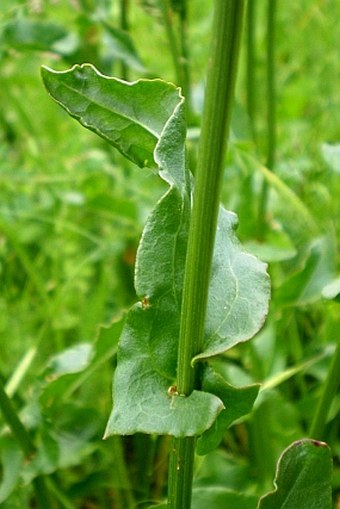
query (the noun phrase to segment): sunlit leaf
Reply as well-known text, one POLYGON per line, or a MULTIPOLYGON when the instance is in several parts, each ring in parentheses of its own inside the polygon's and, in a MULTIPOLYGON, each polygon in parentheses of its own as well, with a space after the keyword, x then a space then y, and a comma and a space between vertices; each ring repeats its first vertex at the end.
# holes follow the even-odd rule
POLYGON ((82 125, 98 134, 118 149, 121 153, 141 167, 156 167, 153 154, 155 147, 167 121, 177 107, 182 101, 177 88, 173 85, 160 80, 142 80, 132 83, 128 83, 118 79, 104 76, 90 64, 76 65, 70 70, 59 72, 43 67, 42 76, 46 87, 51 95, 70 115, 78 120, 82 125))

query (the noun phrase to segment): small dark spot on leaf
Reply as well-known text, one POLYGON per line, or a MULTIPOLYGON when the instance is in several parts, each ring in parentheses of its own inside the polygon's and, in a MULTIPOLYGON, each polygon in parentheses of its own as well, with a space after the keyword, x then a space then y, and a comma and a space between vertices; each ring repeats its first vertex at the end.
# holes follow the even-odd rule
POLYGON ((143 310, 144 309, 146 309, 150 307, 150 303, 148 297, 146 296, 144 297, 143 298, 141 302, 143 310))
POLYGON ((323 442, 315 440, 312 440, 312 444, 317 447, 325 447, 327 444, 323 442))

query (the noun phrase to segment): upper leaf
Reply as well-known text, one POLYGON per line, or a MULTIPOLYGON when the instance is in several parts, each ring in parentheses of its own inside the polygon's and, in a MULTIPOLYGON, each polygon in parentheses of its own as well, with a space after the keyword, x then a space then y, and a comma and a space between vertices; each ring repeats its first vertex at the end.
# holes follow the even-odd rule
POLYGON ((294 443, 285 450, 278 463, 277 471, 274 483, 275 490, 261 498, 257 509, 331 509, 332 505, 331 494, 331 486, 332 464, 330 449, 325 443, 312 440, 302 440, 294 443))
POLYGON ((77 65, 66 71, 55 71, 42 66, 42 78, 49 93, 71 116, 75 118, 83 125, 105 139, 114 146, 129 159, 141 167, 157 167, 154 158, 154 150, 166 123, 176 108, 183 100, 178 89, 173 85, 160 80, 140 80, 133 83, 128 83, 118 79, 104 76, 90 64, 77 65))

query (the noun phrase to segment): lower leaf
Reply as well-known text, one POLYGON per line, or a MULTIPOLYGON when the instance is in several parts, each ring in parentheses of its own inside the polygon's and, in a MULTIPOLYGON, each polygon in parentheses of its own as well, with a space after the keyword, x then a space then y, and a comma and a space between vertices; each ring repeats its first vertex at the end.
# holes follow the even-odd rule
POLYGON ((207 454, 217 448, 222 440, 225 433, 229 426, 236 420, 250 412, 258 394, 260 386, 259 384, 255 384, 240 388, 232 386, 225 381, 222 376, 209 367, 207 367, 204 372, 202 389, 215 395, 222 400, 225 408, 218 416, 211 428, 209 429, 198 439, 196 452, 201 455, 207 454))
POLYGON ((305 439, 300 441, 295 442, 284 451, 278 462, 277 471, 274 483, 275 490, 262 497, 256 509, 331 509, 332 505, 331 486, 332 465, 331 452, 326 443, 305 439))
POLYGON ((177 394, 176 388, 171 386, 171 380, 158 371, 148 345, 148 340, 155 316, 155 309, 151 306, 146 308, 138 302, 129 312, 120 343, 118 354, 118 364, 114 378, 114 405, 105 434, 105 438, 114 434, 126 435, 141 432, 151 434, 167 434, 179 437, 200 435, 212 425, 217 416, 224 408, 222 401, 216 396, 203 391, 193 391, 189 398, 177 394))

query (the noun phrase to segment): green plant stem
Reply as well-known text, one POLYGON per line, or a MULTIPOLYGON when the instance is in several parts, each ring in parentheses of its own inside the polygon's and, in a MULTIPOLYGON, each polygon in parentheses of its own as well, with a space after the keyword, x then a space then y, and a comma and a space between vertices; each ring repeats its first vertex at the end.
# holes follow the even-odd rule
POLYGON ((173 23, 173 12, 171 6, 170 0, 160 0, 160 5, 162 14, 163 22, 164 23, 168 40, 175 72, 177 84, 182 87, 183 91, 184 96, 186 92, 184 89, 185 80, 184 75, 181 55, 175 33, 173 23))
POLYGON ((310 437, 319 440, 324 439, 324 432, 327 419, 331 405, 340 384, 340 341, 338 341, 334 355, 333 355, 331 363, 318 405, 312 423, 310 430, 310 437))
MULTIPOLYGON (((193 357, 203 349, 204 327, 210 277, 210 273, 214 244, 223 174, 225 151, 228 137, 235 84, 244 6, 244 0, 215 0, 214 18, 212 32, 213 36, 201 133, 192 214, 190 225, 185 271, 178 354, 177 387, 179 394, 189 395, 195 387, 199 389, 198 370, 191 365, 193 357)), ((169 468, 168 509, 190 509, 195 440, 189 437, 182 439, 174 439, 170 452, 169 468)))
MULTIPOLYGON (((35 447, 30 438, 26 430, 18 416, 5 390, 0 376, 0 408, 7 424, 11 430, 20 447, 27 459, 31 459, 35 455, 36 451, 35 447)), ((50 509, 51 507, 49 492, 46 483, 45 479, 42 475, 33 479, 33 484, 38 505, 41 509, 50 509)))
POLYGON ((191 507, 192 487, 195 448, 196 442, 194 438, 190 437, 179 439, 173 439, 170 451, 169 462, 169 475, 168 498, 168 509, 188 509, 191 507))
MULTIPOLYGON (((128 0, 120 0, 120 25, 121 29, 127 32, 129 31, 129 9, 130 1, 128 0)), ((125 62, 123 61, 122 60, 121 67, 121 77, 122 79, 127 81, 128 79, 128 68, 125 62)))
POLYGON ((70 501, 60 489, 57 480, 55 480, 50 477, 47 480, 47 484, 50 492, 53 497, 53 499, 59 503, 59 507, 63 509, 76 509, 75 505, 71 502, 70 501))
POLYGON ((17 441, 21 449, 27 458, 29 458, 35 454, 35 448, 28 435, 27 432, 19 418, 4 388, 2 381, 0 377, 0 407, 4 418, 7 424, 11 430, 17 441))
MULTIPOLYGON (((276 156, 276 87, 275 64, 275 32, 276 10, 276 0, 268 0, 267 15, 267 156, 266 167, 272 171, 274 171, 276 156)), ((267 180, 264 179, 261 192, 259 210, 259 238, 263 237, 266 225, 266 214, 267 210, 269 189, 267 180)))
POLYGON ((190 68, 189 64, 190 60, 189 54, 188 35, 188 4, 187 0, 182 0, 180 11, 180 52, 181 50, 180 62, 182 70, 182 90, 183 94, 186 99, 186 106, 188 114, 189 121, 191 116, 191 89, 190 68))
POLYGON ((255 96, 256 98, 255 75, 256 62, 255 53, 255 44, 256 36, 255 38, 256 16, 256 0, 248 0, 247 34, 247 56, 246 79, 247 105, 247 110, 253 137, 256 140, 255 123, 255 96))
POLYGON ((120 492, 119 494, 123 500, 120 506, 123 509, 132 509, 136 506, 135 501, 133 495, 132 488, 125 460, 123 444, 122 437, 118 436, 114 436, 112 439, 113 448, 113 452, 115 460, 115 478, 117 481, 117 488, 120 492))

